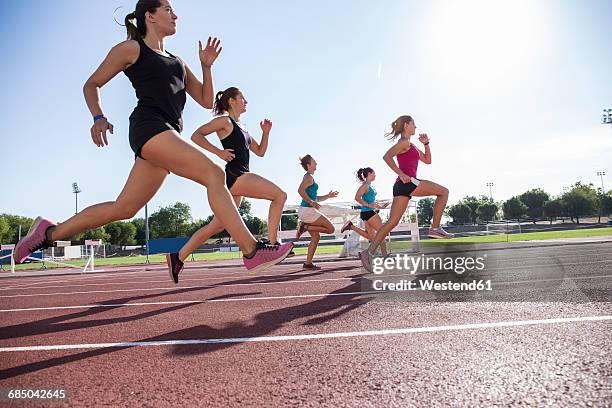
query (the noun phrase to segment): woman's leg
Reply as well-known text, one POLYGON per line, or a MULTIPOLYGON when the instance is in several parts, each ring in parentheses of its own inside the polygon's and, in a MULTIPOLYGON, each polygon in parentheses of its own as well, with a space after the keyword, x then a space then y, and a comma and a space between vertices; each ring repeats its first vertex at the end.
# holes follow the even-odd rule
MULTIPOLYGON (((366 229, 372 238, 369 239, 374 239, 377 231, 381 229, 383 224, 382 220, 378 214, 376 214, 367 221, 366 222, 366 229)), ((381 250, 383 256, 387 256, 388 252, 386 247, 385 236, 380 244, 381 250)))
POLYGON ((314 232, 310 232, 311 238, 311 240, 308 247, 307 256, 305 263, 307 264, 311 264, 313 260, 314 255, 320 239, 320 235, 319 232, 312 231, 314 232))
POLYGON ((311 223, 307 223, 307 231, 310 233, 314 232, 330 234, 334 232, 334 226, 328 218, 324 216, 319 216, 315 221, 311 223))
POLYGON ((144 160, 137 158, 122 191, 116 200, 90 206, 64 222, 50 228, 47 236, 49 240, 54 241, 60 240, 90 229, 102 226, 114 221, 132 218, 155 194, 167 176, 167 171, 144 160))
POLYGON ((182 139, 176 131, 165 131, 151 139, 142 147, 141 154, 146 160, 157 166, 168 170, 177 175, 194 181, 206 187, 209 204, 214 214, 237 243, 244 254, 253 254, 256 248, 256 240, 249 232, 240 216, 229 192, 225 185, 225 174, 223 170, 196 148, 182 139))
POLYGON ((366 230, 364 230, 358 227, 353 224, 351 225, 350 230, 355 232, 361 236, 368 240, 370 240, 374 237, 370 235, 367 230, 367 220, 366 223, 366 230))
MULTIPOLYGON (((182 262, 202 244, 211 237, 216 234, 221 232, 225 229, 217 217, 213 217, 210 223, 197 230, 190 238, 188 242, 181 248, 178 254, 179 258, 182 262)), ((237 208, 239 207, 242 197, 238 196, 232 196, 237 208)))
POLYGON ((374 239, 371 243, 368 249, 369 253, 373 254, 376 250, 378 246, 398 223, 405 212, 409 202, 410 198, 406 196, 395 196, 393 199, 389 220, 384 224, 378 230, 374 239))
POLYGON ((440 224, 442 214, 448 200, 449 190, 445 187, 433 182, 426 180, 421 180, 418 186, 414 191, 413 196, 423 197, 424 196, 436 196, 436 199, 433 210, 432 228, 438 228, 440 224))
POLYGON ((273 243, 278 242, 278 230, 282 214, 283 208, 287 198, 287 194, 275 184, 268 180, 254 173, 246 173, 238 178, 230 190, 232 194, 257 199, 265 199, 271 201, 268 216, 268 238, 273 243))

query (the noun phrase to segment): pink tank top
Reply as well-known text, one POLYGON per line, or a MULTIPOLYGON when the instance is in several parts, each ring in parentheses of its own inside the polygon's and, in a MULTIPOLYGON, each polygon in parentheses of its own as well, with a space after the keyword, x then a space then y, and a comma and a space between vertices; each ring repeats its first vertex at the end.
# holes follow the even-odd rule
MULTIPOLYGON (((403 153, 397 155, 398 166, 402 172, 406 174, 411 177, 417 177, 417 171, 419 159, 419 153, 415 146, 411 145, 410 149, 403 153)), ((400 180, 398 176, 397 180, 400 180)))

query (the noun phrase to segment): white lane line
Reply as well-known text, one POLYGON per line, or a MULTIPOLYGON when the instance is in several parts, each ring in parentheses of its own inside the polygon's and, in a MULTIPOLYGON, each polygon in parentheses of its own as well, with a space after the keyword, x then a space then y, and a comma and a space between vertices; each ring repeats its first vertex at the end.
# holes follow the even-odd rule
MULTIPOLYGON (((345 277, 341 278, 311 279, 303 280, 299 280, 276 282, 264 282, 242 283, 221 283, 217 285, 189 286, 179 286, 152 288, 112 289, 114 290, 94 291, 68 292, 50 293, 28 294, 6 295, 0 296, 0 298, 36 297, 45 296, 59 296, 83 294, 92 294, 143 291, 159 291, 176 290, 180 291, 184 289, 212 289, 221 287, 238 286, 274 285, 286 284, 309 283, 313 283, 331 281, 336 281, 362 279, 362 277, 345 277)), ((401 275, 386 275, 389 276, 415 276, 408 274, 403 274, 401 275)))
MULTIPOLYGON (((335 296, 347 296, 380 294, 391 293, 399 293, 395 291, 376 291, 347 292, 320 294, 255 297, 221 299, 201 300, 170 301, 108 304, 95 304, 85 305, 63 306, 39 307, 11 309, 0 309, 0 313, 31 311, 44 311, 53 310, 76 309, 107 308, 113 308, 129 306, 175 305, 178 304, 198 304, 222 302, 231 302, 254 301, 304 298, 335 296)), ((612 274, 608 275, 603 275, 583 277, 540 279, 518 281, 518 283, 532 283, 543 282, 558 281, 608 278, 612 278, 612 274)), ((493 285, 501 285, 517 283, 517 281, 504 281, 500 282, 494 282, 493 285)), ((416 276, 404 274, 405 275, 387 275, 387 277, 416 276)), ((354 279, 352 278, 336 278, 331 280, 354 279)), ((296 281, 290 283, 300 283, 305 281, 296 281)), ((247 286, 253 284, 243 284, 247 286)))
POLYGON ((272 300, 310 298, 334 296, 354 296, 388 293, 383 291, 360 291, 358 292, 346 292, 302 295, 271 296, 261 297, 237 298, 220 299, 198 300, 176 301, 150 302, 127 303, 117 304, 99 304, 68 306, 40 307, 31 308, 9 309, 1 309, 0 313, 9 312, 34 311, 51 310, 105 308, 113 308, 129 306, 173 305, 180 304, 198 304, 224 302, 259 301, 272 300))
MULTIPOLYGON (((84 281, 90 282, 93 281, 109 281, 107 280, 119 281, 123 279, 134 279, 136 275, 139 278, 145 279, 148 277, 157 277, 162 273, 167 275, 167 268, 161 269, 154 271, 120 272, 121 271, 107 272, 98 274, 84 273, 86 274, 76 273, 72 276, 64 277, 61 279, 46 280, 32 281, 28 280, 27 282, 18 284, 12 284, 9 286, 1 287, 0 290, 23 289, 38 287, 38 285, 43 285, 53 283, 66 283, 84 281)), ((218 275, 227 275, 233 273, 244 273, 244 271, 230 271, 215 272, 207 270, 207 276, 218 275)), ((28 277, 21 277, 19 278, 12 278, 22 280, 30 278, 28 277)))
MULTIPOLYGON (((220 280, 231 279, 248 279, 271 278, 288 278, 306 276, 312 275, 312 273, 306 270, 302 273, 286 274, 262 274, 237 276, 233 275, 229 276, 209 276, 198 278, 189 278, 181 279, 181 282, 220 280)), ((30 290, 62 288, 100 286, 118 285, 141 284, 168 283, 170 279, 166 278, 167 279, 159 280, 143 281, 143 280, 123 282, 113 282, 93 283, 73 285, 72 284, 47 286, 37 286, 17 288, 20 290, 30 290)), ((323 269, 322 273, 329 273, 350 272, 350 270, 335 271, 325 272, 323 269)), ((167 272, 163 274, 167 277, 167 272)), ((11 289, 5 289, 6 292, 11 289)))
POLYGON ((448 331, 470 330, 513 327, 540 325, 548 325, 568 323, 595 322, 608 321, 612 320, 612 315, 603 315, 599 316, 587 316, 564 318, 541 319, 477 323, 439 326, 391 329, 345 332, 274 336, 222 338, 183 340, 149 341, 79 344, 53 345, 6 347, 0 348, 0 352, 42 351, 80 349, 122 348, 137 347, 192 345, 219 344, 254 342, 270 342, 304 340, 312 340, 395 335, 403 335, 421 333, 430 333, 448 331))

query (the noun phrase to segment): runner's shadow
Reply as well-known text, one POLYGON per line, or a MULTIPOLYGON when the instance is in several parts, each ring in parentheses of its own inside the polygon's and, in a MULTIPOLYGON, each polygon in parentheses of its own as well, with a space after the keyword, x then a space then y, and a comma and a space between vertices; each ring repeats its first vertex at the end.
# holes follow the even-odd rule
MULTIPOLYGON (((145 301, 149 299, 201 291, 203 290, 236 285, 242 285, 262 283, 281 283, 295 281, 305 277, 314 277, 322 275, 322 272, 315 272, 296 276, 288 276, 282 275, 274 276, 254 277, 189 288, 178 288, 174 290, 109 300, 97 303, 95 307, 69 314, 15 325, 2 327, 0 331, 0 340, 13 339, 95 327, 127 322, 150 317, 163 313, 163 309, 136 315, 114 318, 70 322, 68 321, 78 319, 121 308, 130 307, 128 303, 145 301)), ((244 293, 224 295, 220 298, 228 298, 246 295, 244 293)), ((202 299, 202 303, 212 300, 217 300, 218 298, 202 299)), ((344 270, 344 268, 337 268, 333 270, 344 270)), ((249 292, 257 295, 261 292, 249 292)))
MULTIPOLYGON (((365 297, 361 293, 360 277, 353 277, 353 283, 324 297, 308 303, 263 312, 255 316, 253 324, 246 324, 242 321, 234 321, 221 328, 217 328, 206 325, 201 325, 168 333, 147 341, 207 339, 217 339, 259 337, 268 335, 282 328, 288 323, 310 317, 303 325, 311 326, 324 323, 341 316, 362 306, 370 301, 372 297, 365 297)), ((185 347, 175 346, 174 355, 187 355, 207 353, 231 347, 242 342, 238 340, 233 342, 206 344, 196 347, 185 347)))
MULTIPOLYGON (((371 298, 363 298, 359 292, 360 286, 356 278, 352 284, 342 289, 335 291, 324 297, 309 303, 264 312, 257 315, 253 324, 245 324, 239 321, 232 322, 220 329, 204 325, 197 326, 168 333, 162 335, 140 340, 144 342, 174 340, 209 339, 235 337, 253 337, 267 335, 292 321, 309 316, 315 316, 331 312, 336 317, 367 303, 371 298)), ((6 379, 62 365, 112 353, 124 348, 106 348, 104 349, 90 350, 67 356, 59 357, 0 370, 0 380, 6 379)), ((176 347, 173 354, 178 355, 191 355, 211 352, 227 348, 240 343, 239 339, 234 343, 204 345, 200 347, 176 347)), ((194 304, 173 306, 162 311, 163 313, 188 307, 194 304)))

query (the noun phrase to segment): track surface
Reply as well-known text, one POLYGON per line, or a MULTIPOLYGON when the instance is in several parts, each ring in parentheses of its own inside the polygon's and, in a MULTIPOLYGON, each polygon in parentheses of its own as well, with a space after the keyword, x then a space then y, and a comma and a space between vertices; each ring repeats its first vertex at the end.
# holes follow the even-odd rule
MULTIPOLYGON (((118 272, 91 275, 43 276, 0 280, 0 388, 65 388, 68 394, 67 406, 357 406, 489 406, 498 405, 611 406, 612 396, 612 246, 608 243, 489 251, 485 271, 465 279, 492 279, 493 292, 363 293, 363 271, 356 260, 325 263, 321 271, 303 271, 299 265, 281 265, 262 275, 248 275, 243 268, 186 269, 176 287, 164 271, 118 272)), ((29 406, 41 403, 0 401, 2 406, 29 406)), ((427 279, 445 282, 450 276, 436 275, 427 279)), ((389 276, 384 279, 415 279, 408 276, 389 276)))

